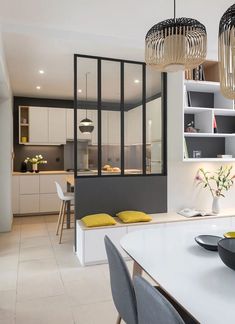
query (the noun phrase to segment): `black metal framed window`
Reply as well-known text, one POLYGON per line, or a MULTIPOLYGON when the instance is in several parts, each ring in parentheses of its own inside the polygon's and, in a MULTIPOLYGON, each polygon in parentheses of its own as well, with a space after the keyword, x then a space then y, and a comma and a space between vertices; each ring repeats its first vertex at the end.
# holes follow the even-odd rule
POLYGON ((141 62, 85 55, 75 54, 74 59, 74 167, 75 177, 128 176, 167 175, 166 154, 166 118, 167 110, 166 87, 167 77, 165 73, 159 73, 148 67, 145 63, 141 62), (84 132, 84 120, 93 125, 84 132))

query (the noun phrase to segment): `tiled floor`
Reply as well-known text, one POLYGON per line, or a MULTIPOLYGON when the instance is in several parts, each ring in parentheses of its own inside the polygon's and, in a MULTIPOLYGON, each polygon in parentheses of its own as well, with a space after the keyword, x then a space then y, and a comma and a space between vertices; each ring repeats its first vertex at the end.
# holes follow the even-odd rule
POLYGON ((116 322, 117 314, 112 302, 107 265, 103 265, 88 267, 81 267, 76 257, 72 252, 73 238, 73 229, 64 231, 63 242, 60 246, 55 231, 57 216, 39 216, 31 217, 14 218, 13 232, 0 234, 0 324, 99 324, 111 324, 116 322))

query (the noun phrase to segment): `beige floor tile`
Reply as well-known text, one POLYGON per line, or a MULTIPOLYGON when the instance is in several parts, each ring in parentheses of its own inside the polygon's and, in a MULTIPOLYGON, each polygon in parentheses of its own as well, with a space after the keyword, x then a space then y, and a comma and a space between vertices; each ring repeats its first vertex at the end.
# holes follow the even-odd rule
POLYGON ((57 296, 53 297, 36 299, 34 300, 21 302, 17 302, 16 307, 16 324, 74 324, 71 310, 66 298, 63 294, 62 296, 57 296))
POLYGON ((22 262, 23 261, 36 260, 45 259, 54 258, 54 255, 52 247, 47 245, 43 245, 41 246, 37 246, 25 248, 21 248, 20 251, 20 256, 19 260, 22 262))
POLYGON ((21 241, 21 246, 20 244, 21 249, 24 248, 32 248, 42 246, 46 246, 50 247, 51 246, 51 242, 49 236, 40 236, 42 237, 37 237, 35 240, 35 237, 30 237, 22 238, 21 241))
POLYGON ((70 303, 72 306, 76 306, 95 303, 99 302, 110 301, 112 297, 111 296, 111 292, 109 282, 106 278, 98 273, 98 275, 90 276, 88 281, 86 276, 80 276, 76 281, 66 282, 64 284, 66 292, 69 297, 70 303))
POLYGON ((9 291, 0 291, 0 323, 6 323, 3 321, 14 321, 15 317, 15 310, 16 296, 16 292, 15 290, 11 290, 9 291))
POLYGON ((88 305, 84 305, 72 308, 73 316, 74 316, 75 324, 112 324, 116 323, 117 317, 117 312, 115 307, 112 301, 108 301, 108 302, 97 303, 88 305))
POLYGON ((45 216, 26 216, 24 217, 20 217, 21 219, 21 224, 41 224, 45 222, 45 216))
POLYGON ((47 236, 48 235, 48 231, 46 227, 39 229, 22 229, 21 233, 21 237, 22 239, 30 237, 35 237, 35 238, 43 236, 47 236))
POLYGON ((62 281, 57 266, 55 259, 48 259, 46 260, 42 260, 21 262, 19 266, 18 278, 17 293, 17 301, 27 300, 32 299, 60 295, 64 293, 64 289, 62 281))
MULTIPOLYGON (((17 268, 15 267, 11 268, 3 267, 5 268, 0 267, 0 291, 16 290, 17 284, 17 268)), ((1 257, 0 259, 0 265, 1 263, 1 257)))

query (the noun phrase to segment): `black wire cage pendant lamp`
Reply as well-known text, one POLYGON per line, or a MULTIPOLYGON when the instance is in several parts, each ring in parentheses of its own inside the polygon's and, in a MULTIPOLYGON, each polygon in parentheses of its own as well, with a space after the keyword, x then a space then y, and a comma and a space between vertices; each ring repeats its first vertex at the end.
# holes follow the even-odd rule
MULTIPOLYGON (((86 118, 81 120, 79 124, 79 131, 80 129, 81 133, 86 134, 91 134, 94 129, 94 125, 92 120, 87 117, 87 108, 86 110, 86 118)), ((87 72, 85 76, 86 80, 86 104, 87 102, 87 95, 88 89, 87 85, 88 77, 89 72, 87 72)))
POLYGON ((218 49, 219 63, 220 85, 221 91, 224 96, 229 99, 235 99, 235 4, 233 4, 224 14, 220 20, 219 31, 218 49))
POLYGON ((145 58, 146 64, 150 65, 162 72, 168 72, 193 69, 205 61, 207 52, 207 36, 206 27, 196 19, 181 17, 183 18, 176 18, 176 0, 174 0, 174 18, 162 21, 151 28, 146 35, 145 42, 145 58))

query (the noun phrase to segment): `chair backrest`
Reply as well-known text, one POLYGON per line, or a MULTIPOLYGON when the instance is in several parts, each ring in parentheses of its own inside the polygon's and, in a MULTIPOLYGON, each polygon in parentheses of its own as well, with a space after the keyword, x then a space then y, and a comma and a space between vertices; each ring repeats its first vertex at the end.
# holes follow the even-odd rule
POLYGON ((115 246, 107 236, 105 236, 105 246, 108 259, 110 274, 110 278, 112 294, 114 303, 119 314, 122 319, 128 324, 137 324, 137 311, 135 294, 133 284, 127 267, 120 253, 115 246))
POLYGON ((138 324, 183 324, 184 322, 178 313, 165 297, 155 288, 143 278, 137 275, 134 279, 134 286, 136 297, 137 302, 138 324))
POLYGON ((58 196, 61 200, 64 200, 65 198, 63 191, 59 183, 57 182, 55 182, 57 192, 58 196))

